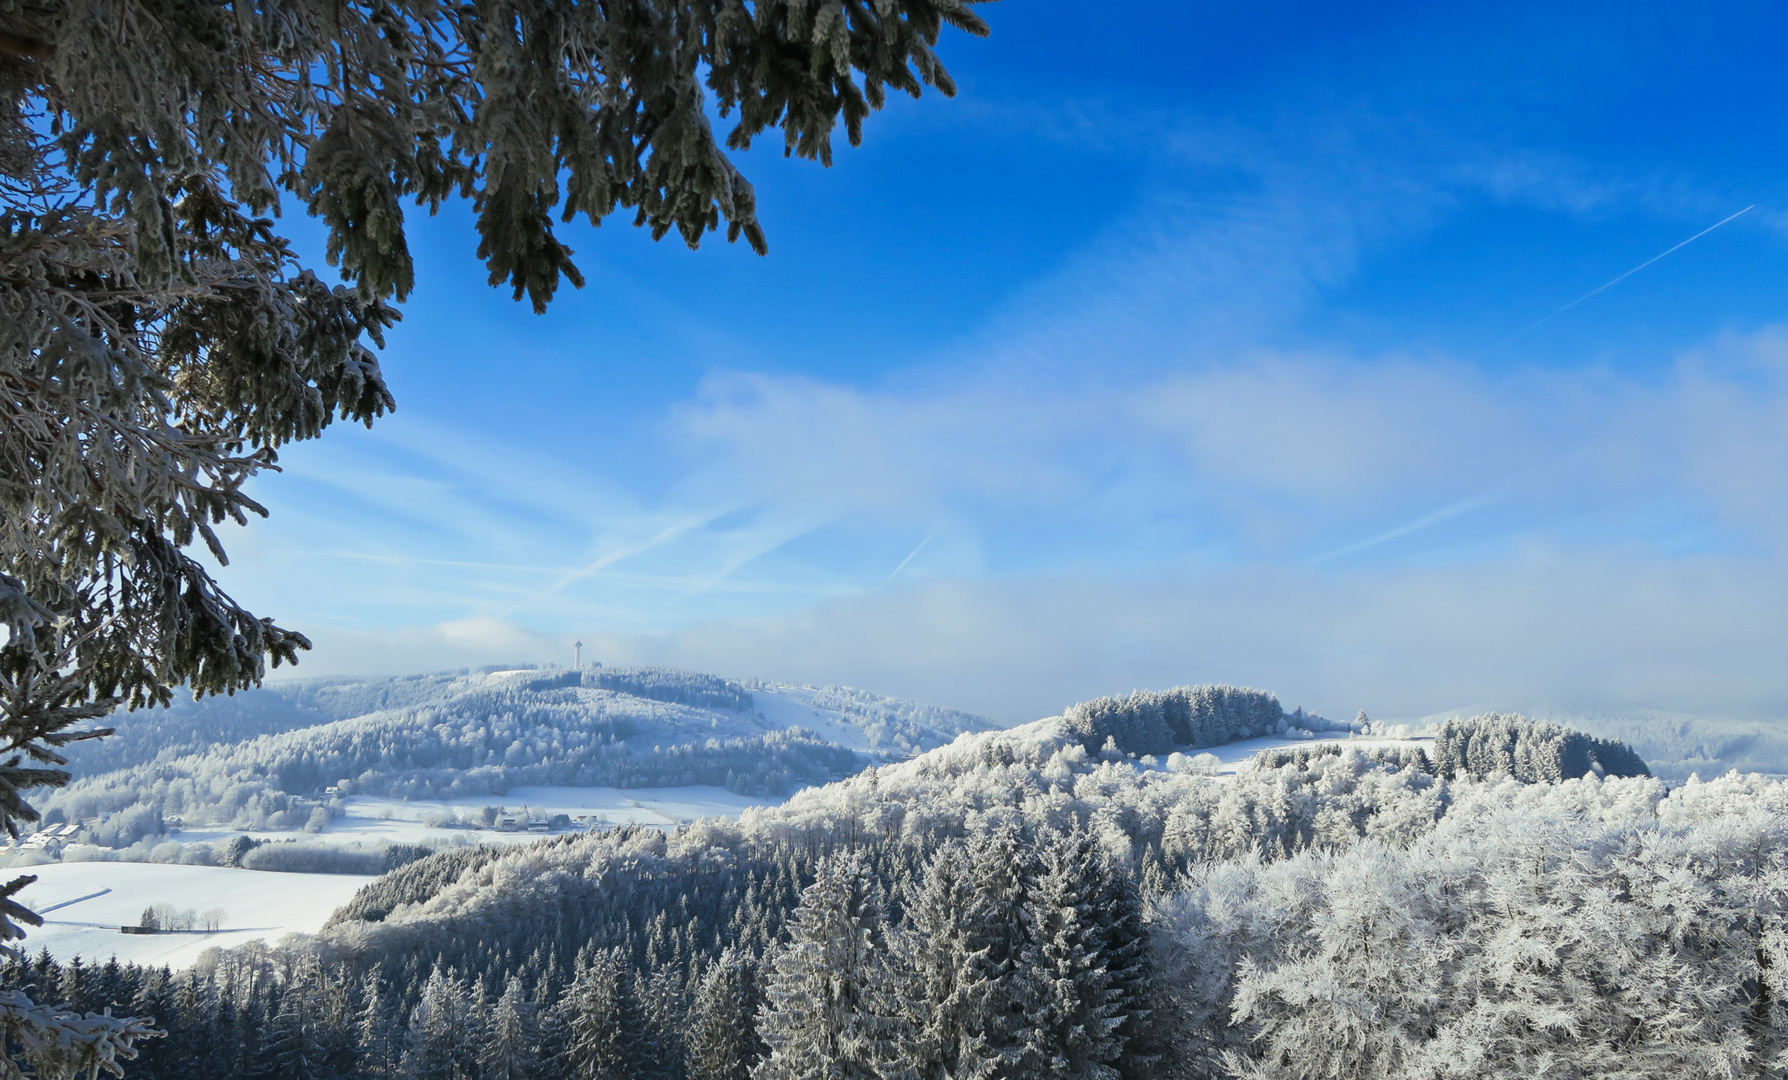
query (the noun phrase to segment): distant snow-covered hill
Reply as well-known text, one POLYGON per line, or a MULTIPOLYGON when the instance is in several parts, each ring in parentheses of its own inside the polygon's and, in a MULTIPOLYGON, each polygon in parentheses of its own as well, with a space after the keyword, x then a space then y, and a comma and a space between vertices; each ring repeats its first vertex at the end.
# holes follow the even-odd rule
POLYGON ((897 760, 947 743, 959 733, 995 727, 982 717, 845 688, 745 682, 665 668, 604 668, 580 671, 532 669, 394 678, 297 682, 117 718, 115 736, 70 748, 76 783, 40 802, 49 819, 90 822, 89 839, 117 847, 160 832, 167 818, 244 830, 323 827, 348 795, 439 800, 502 796, 515 786, 649 788, 706 785, 749 796, 784 796, 805 785, 851 775, 873 763, 897 760))

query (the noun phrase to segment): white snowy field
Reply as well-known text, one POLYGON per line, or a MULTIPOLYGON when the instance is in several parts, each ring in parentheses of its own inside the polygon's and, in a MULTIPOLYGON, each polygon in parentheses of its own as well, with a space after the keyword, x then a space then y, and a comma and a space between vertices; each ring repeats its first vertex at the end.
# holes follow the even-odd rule
MULTIPOLYGON (((385 830, 421 827, 434 835, 449 830, 429 829, 419 823, 438 814, 475 812, 489 805, 551 817, 560 813, 572 817, 599 815, 605 823, 670 826, 704 817, 736 817, 746 808, 781 804, 784 799, 738 795, 723 787, 694 785, 651 788, 575 787, 513 787, 506 795, 476 795, 447 800, 405 800, 356 795, 347 799, 347 817, 332 823, 325 835, 362 832, 371 835, 385 830)), ((527 834, 494 834, 504 838, 538 839, 527 834)))
MULTIPOLYGON (((290 831, 249 833, 253 838, 276 841, 296 839, 345 846, 393 843, 437 844, 452 843, 526 843, 541 839, 541 833, 502 832, 486 829, 443 828, 426 824, 429 819, 449 815, 474 816, 486 805, 547 816, 594 817, 608 825, 635 824, 670 828, 703 817, 736 817, 747 807, 779 805, 783 799, 737 795, 722 787, 693 785, 651 788, 574 787, 514 787, 506 795, 476 795, 447 800, 406 800, 373 796, 349 796, 345 801, 346 813, 320 834, 300 834, 290 831)), ((239 834, 221 826, 183 829, 173 837, 185 843, 206 842, 239 834)))
POLYGON ((22 947, 30 953, 44 947, 63 961, 78 955, 98 962, 115 955, 119 960, 178 967, 189 965, 207 948, 237 946, 258 939, 272 943, 291 933, 316 933, 331 914, 373 877, 355 875, 280 873, 181 865, 116 862, 71 862, 27 867, 10 873, 37 875, 38 881, 26 887, 16 899, 45 918, 44 926, 30 929, 22 947), (221 907, 227 914, 218 933, 183 932, 148 935, 121 934, 120 925, 137 925, 146 906, 160 903, 200 912, 221 907))

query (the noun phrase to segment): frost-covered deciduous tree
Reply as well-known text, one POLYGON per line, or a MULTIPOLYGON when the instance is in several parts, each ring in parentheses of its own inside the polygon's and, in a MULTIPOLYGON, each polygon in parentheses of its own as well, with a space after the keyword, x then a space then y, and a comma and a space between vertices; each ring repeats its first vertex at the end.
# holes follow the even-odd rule
POLYGON ((1253 859, 1201 868, 1158 912, 1159 947, 1191 962, 1164 964, 1176 979, 1174 1030, 1190 1076, 1221 1069, 1254 1080, 1429 1078, 1775 1076, 1788 1064, 1788 1014, 1782 1006, 1784 944, 1788 944, 1788 831, 1777 808, 1762 809, 1744 794, 1667 822, 1647 804, 1622 801, 1622 789, 1647 782, 1587 780, 1546 788, 1504 787, 1476 806, 1455 811, 1430 834, 1402 847, 1367 840, 1343 852, 1308 851, 1275 864, 1253 859))

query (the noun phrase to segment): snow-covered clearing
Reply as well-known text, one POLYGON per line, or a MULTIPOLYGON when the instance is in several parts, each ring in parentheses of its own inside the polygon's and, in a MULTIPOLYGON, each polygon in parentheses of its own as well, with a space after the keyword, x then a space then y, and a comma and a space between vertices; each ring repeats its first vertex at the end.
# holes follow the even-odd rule
POLYGON ((869 741, 860 726, 846 721, 841 713, 834 709, 822 709, 815 706, 813 700, 817 692, 814 688, 776 684, 762 687, 753 693, 755 708, 764 718, 767 729, 775 730, 799 727, 815 732, 822 739, 863 752, 869 751, 869 741))
MULTIPOLYGON (((467 796, 448 800, 406 800, 373 796, 348 796, 345 816, 332 821, 323 833, 259 832, 247 834, 257 839, 372 847, 389 843, 431 844, 458 843, 528 843, 542 838, 540 833, 437 827, 426 823, 429 819, 450 816, 474 817, 487 805, 548 818, 562 813, 574 820, 581 817, 609 825, 637 824, 667 828, 703 817, 736 817, 747 807, 779 805, 784 799, 738 795, 722 787, 695 785, 647 788, 581 787, 513 787, 507 794, 467 796)), ((238 835, 237 831, 221 828, 186 828, 173 836, 184 843, 206 842, 238 835)), ((573 827, 587 828, 589 820, 573 827)))
MULTIPOLYGON (((474 812, 490 805, 548 817, 562 813, 573 818, 599 815, 603 823, 672 826, 701 817, 736 817, 747 807, 779 805, 783 799, 737 795, 723 787, 693 785, 676 787, 636 788, 592 787, 513 787, 505 796, 483 795, 444 800, 404 800, 365 796, 348 797, 346 818, 333 822, 324 836, 361 833, 383 837, 382 830, 419 828, 437 836, 445 830, 427 828, 419 823, 436 814, 474 812)), ((519 834, 495 834, 502 837, 514 837, 519 834)))
POLYGON ((27 907, 45 914, 45 925, 30 931, 22 944, 29 953, 44 948, 63 961, 78 955, 98 962, 115 954, 120 961, 188 966, 207 948, 238 946, 259 938, 272 944, 289 933, 315 933, 334 910, 374 878, 360 875, 273 873, 212 867, 126 862, 74 862, 35 866, 15 871, 39 877, 15 898, 27 907), (120 933, 120 925, 137 925, 145 908, 160 903, 197 911, 220 908, 227 912, 220 933, 182 932, 135 936, 120 933))

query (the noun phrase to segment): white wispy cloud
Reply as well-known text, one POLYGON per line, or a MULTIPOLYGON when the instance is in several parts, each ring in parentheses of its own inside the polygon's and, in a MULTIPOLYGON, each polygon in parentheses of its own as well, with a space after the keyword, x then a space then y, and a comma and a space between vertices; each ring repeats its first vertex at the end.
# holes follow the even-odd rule
MULTIPOLYGON (((1323 706, 1421 712, 1458 698, 1538 696, 1550 686, 1605 700, 1653 693, 1690 709, 1699 694, 1729 710, 1762 709, 1788 689, 1757 652, 1779 636, 1779 582, 1788 581, 1788 335, 1772 332, 1723 340, 1684 358, 1670 377, 1621 381, 1599 371, 1493 381, 1468 369, 1433 369, 1413 380, 1406 366, 1304 356, 1178 375, 1150 386, 1028 388, 1029 412, 998 408, 1014 395, 985 379, 937 389, 930 398, 757 379, 754 397, 725 399, 725 423, 683 419, 708 439, 690 486, 728 486, 778 520, 864 514, 892 528, 945 506, 953 524, 994 548, 1035 542, 1022 534, 1041 527, 1076 537, 1071 558, 1015 577, 943 565, 911 587, 886 589, 885 569, 852 585, 737 581, 700 574, 629 573, 617 557, 589 579, 667 595, 703 590, 795 600, 733 609, 698 604, 646 634, 589 626, 590 596, 568 596, 560 626, 603 642, 611 658, 684 663, 738 673, 854 680, 997 711, 994 701, 1026 702, 1025 711, 1098 689, 1185 679, 1234 678, 1278 686, 1323 706), (1128 468, 1124 530, 1173 529, 1203 513, 1230 556, 1185 573, 1168 545, 1138 565, 1110 561, 1126 542, 1093 518, 1114 465, 1150 459, 1152 468, 1128 468), (1662 500, 1682 506, 1712 544, 1685 556, 1630 523, 1662 500), (1468 560, 1302 563, 1375 545, 1420 551, 1464 542, 1475 545, 1468 560), (955 459, 986 456, 991 446, 1011 455, 1011 471, 952 469, 955 459), (1474 488, 1488 493, 1434 507, 1436 494, 1474 488), (1084 561, 1095 542, 1107 561, 1084 561)), ((540 575, 566 566, 518 563, 475 568, 540 575)), ((698 543, 678 557, 708 568, 716 549, 698 543)), ((353 663, 411 654, 361 645, 353 663)), ((497 646, 452 655, 502 660, 497 646)), ((314 671, 336 663, 326 637, 314 671)), ((536 608, 508 606, 540 625, 536 608)))

